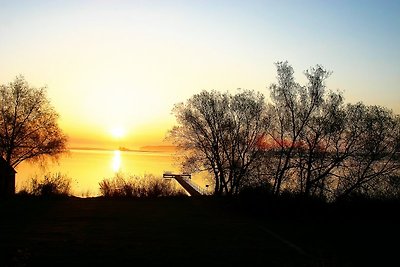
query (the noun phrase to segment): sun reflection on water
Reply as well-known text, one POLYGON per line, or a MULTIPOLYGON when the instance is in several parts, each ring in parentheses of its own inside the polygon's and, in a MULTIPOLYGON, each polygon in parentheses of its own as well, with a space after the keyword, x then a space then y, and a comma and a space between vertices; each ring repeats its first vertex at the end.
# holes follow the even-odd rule
MULTIPOLYGON (((169 153, 159 152, 142 152, 111 150, 87 150, 71 149, 70 154, 60 157, 60 162, 49 162, 45 170, 42 166, 28 162, 21 163, 18 167, 18 172, 16 182, 16 190, 19 191, 30 185, 32 176, 42 177, 49 172, 65 174, 72 178, 71 190, 73 195, 80 196, 84 194, 88 196, 98 196, 100 193, 99 188, 99 184, 103 179, 112 178, 116 173, 123 172, 128 177, 133 176, 137 176, 141 177, 145 174, 152 174, 155 176, 162 176, 165 170, 170 170, 174 173, 179 171, 176 160, 169 153)), ((191 178, 196 182, 195 177, 191 178)), ((203 184, 197 183, 201 186, 203 184)))
POLYGON ((112 168, 114 172, 119 172, 121 165, 121 152, 119 150, 115 150, 114 153, 114 155, 112 161, 112 168))

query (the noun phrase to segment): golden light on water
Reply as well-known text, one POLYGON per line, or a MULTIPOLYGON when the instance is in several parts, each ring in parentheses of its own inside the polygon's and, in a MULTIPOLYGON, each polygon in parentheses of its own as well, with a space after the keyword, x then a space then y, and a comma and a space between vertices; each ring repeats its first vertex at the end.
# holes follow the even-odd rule
POLYGON ((120 170, 121 164, 121 152, 118 150, 116 150, 115 149, 113 158, 112 163, 112 168, 114 172, 118 172, 120 170))
MULTIPOLYGON (((173 173, 179 172, 179 168, 175 159, 170 152, 145 152, 112 150, 97 150, 71 149, 70 154, 60 158, 59 162, 49 162, 45 170, 39 165, 35 165, 29 162, 23 162, 18 166, 18 170, 16 184, 17 192, 30 185, 32 177, 43 177, 48 173, 59 173, 64 174, 72 179, 71 190, 73 195, 86 197, 91 196, 96 196, 100 195, 99 184, 103 179, 113 178, 116 174, 120 172, 127 177, 133 176, 137 176, 141 177, 145 174, 151 174, 157 177, 161 177, 165 170, 169 170, 173 173)), ((194 174, 192 177, 193 182, 204 188, 206 183, 210 183, 206 175, 202 174, 194 174)))

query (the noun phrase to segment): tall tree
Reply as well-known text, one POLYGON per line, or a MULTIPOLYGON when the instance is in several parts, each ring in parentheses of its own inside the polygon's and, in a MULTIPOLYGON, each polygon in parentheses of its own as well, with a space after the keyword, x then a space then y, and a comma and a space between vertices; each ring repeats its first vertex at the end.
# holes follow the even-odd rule
POLYGON ((331 74, 319 65, 305 72, 308 82, 307 86, 302 86, 295 81, 293 68, 286 62, 276 62, 277 70, 277 83, 270 86, 272 104, 269 109, 271 120, 271 126, 268 130, 268 138, 272 148, 275 151, 274 164, 270 166, 273 191, 275 194, 279 194, 284 181, 293 178, 293 173, 295 166, 295 156, 298 150, 302 146, 301 137, 305 129, 313 114, 317 112, 322 104, 325 93, 325 79, 331 74))
POLYGON ((390 183, 392 179, 398 180, 393 184, 399 184, 399 179, 400 162, 398 158, 400 151, 400 117, 394 114, 391 110, 378 106, 366 106, 362 103, 358 103, 353 105, 349 104, 346 109, 347 115, 347 128, 350 135, 357 136, 352 145, 353 146, 352 153, 344 160, 340 170, 337 174, 338 179, 337 186, 335 193, 337 198, 344 198, 354 193, 361 194, 373 194, 382 190, 382 187, 390 183))
POLYGON ((327 191, 331 189, 329 185, 332 181, 332 174, 344 159, 349 155, 346 149, 348 143, 343 140, 343 127, 345 120, 345 114, 342 95, 331 91, 323 100, 307 122, 302 133, 300 135, 300 140, 301 146, 297 149, 294 160, 296 169, 295 178, 299 180, 297 184, 298 192, 308 196, 311 195, 325 196, 327 191))
POLYGON ((270 86, 272 103, 269 107, 271 122, 271 127, 267 128, 268 133, 266 150, 273 153, 267 153, 267 173, 275 194, 279 194, 282 188, 309 196, 315 196, 333 198, 344 197, 354 193, 371 193, 388 184, 398 176, 399 164, 398 156, 400 144, 400 129, 399 116, 394 115, 390 110, 377 106, 366 106, 361 103, 344 106, 343 97, 340 93, 325 90, 325 81, 331 74, 319 65, 305 72, 308 84, 302 86, 295 82, 292 67, 286 62, 278 62, 277 66, 278 72, 278 83, 270 86))
POLYGON ((266 120, 265 105, 263 96, 252 91, 243 90, 235 95, 224 93, 203 91, 195 95, 184 103, 176 105, 173 111, 179 125, 174 127, 170 132, 170 136, 183 154, 183 169, 189 171, 207 171, 214 176, 214 194, 237 194, 247 179, 259 164, 263 156, 262 149, 259 143, 264 133, 266 120))
POLYGON ((67 139, 57 124, 58 115, 47 97, 45 87, 39 88, 31 87, 24 78, 23 76, 17 76, 15 80, 7 85, 1 85, 0 90, 0 154, 7 162, 10 166, 15 167, 22 162, 26 160, 36 160, 43 159, 48 156, 55 157, 66 150, 66 143, 67 139))

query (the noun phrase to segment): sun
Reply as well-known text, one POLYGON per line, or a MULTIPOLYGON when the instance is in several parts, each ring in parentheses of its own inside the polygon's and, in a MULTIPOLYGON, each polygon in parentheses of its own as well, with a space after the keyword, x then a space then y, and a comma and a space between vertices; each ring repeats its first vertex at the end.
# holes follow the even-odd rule
POLYGON ((121 138, 125 136, 125 129, 123 127, 117 126, 119 127, 114 127, 110 129, 111 135, 115 138, 121 138))

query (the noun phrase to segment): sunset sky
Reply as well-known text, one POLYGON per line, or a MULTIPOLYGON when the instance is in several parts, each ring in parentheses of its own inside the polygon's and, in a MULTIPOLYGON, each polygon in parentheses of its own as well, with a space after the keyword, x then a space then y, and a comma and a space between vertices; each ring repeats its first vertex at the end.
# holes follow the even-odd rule
POLYGON ((174 104, 183 101, 203 89, 235 92, 237 88, 253 89, 269 95, 267 87, 275 81, 276 72, 274 62, 286 60, 293 66, 299 81, 304 81, 302 71, 318 63, 334 72, 327 82, 328 88, 343 90, 347 102, 362 101, 367 104, 376 104, 388 107, 400 114, 400 1, 216 1, 148 1, 0 1, 0 84, 8 83, 21 73, 30 84, 37 87, 47 85, 49 97, 61 117, 60 125, 70 139, 70 146, 101 146, 105 147, 122 146, 135 148, 146 145, 161 145, 166 132, 175 123, 171 111, 174 104))

